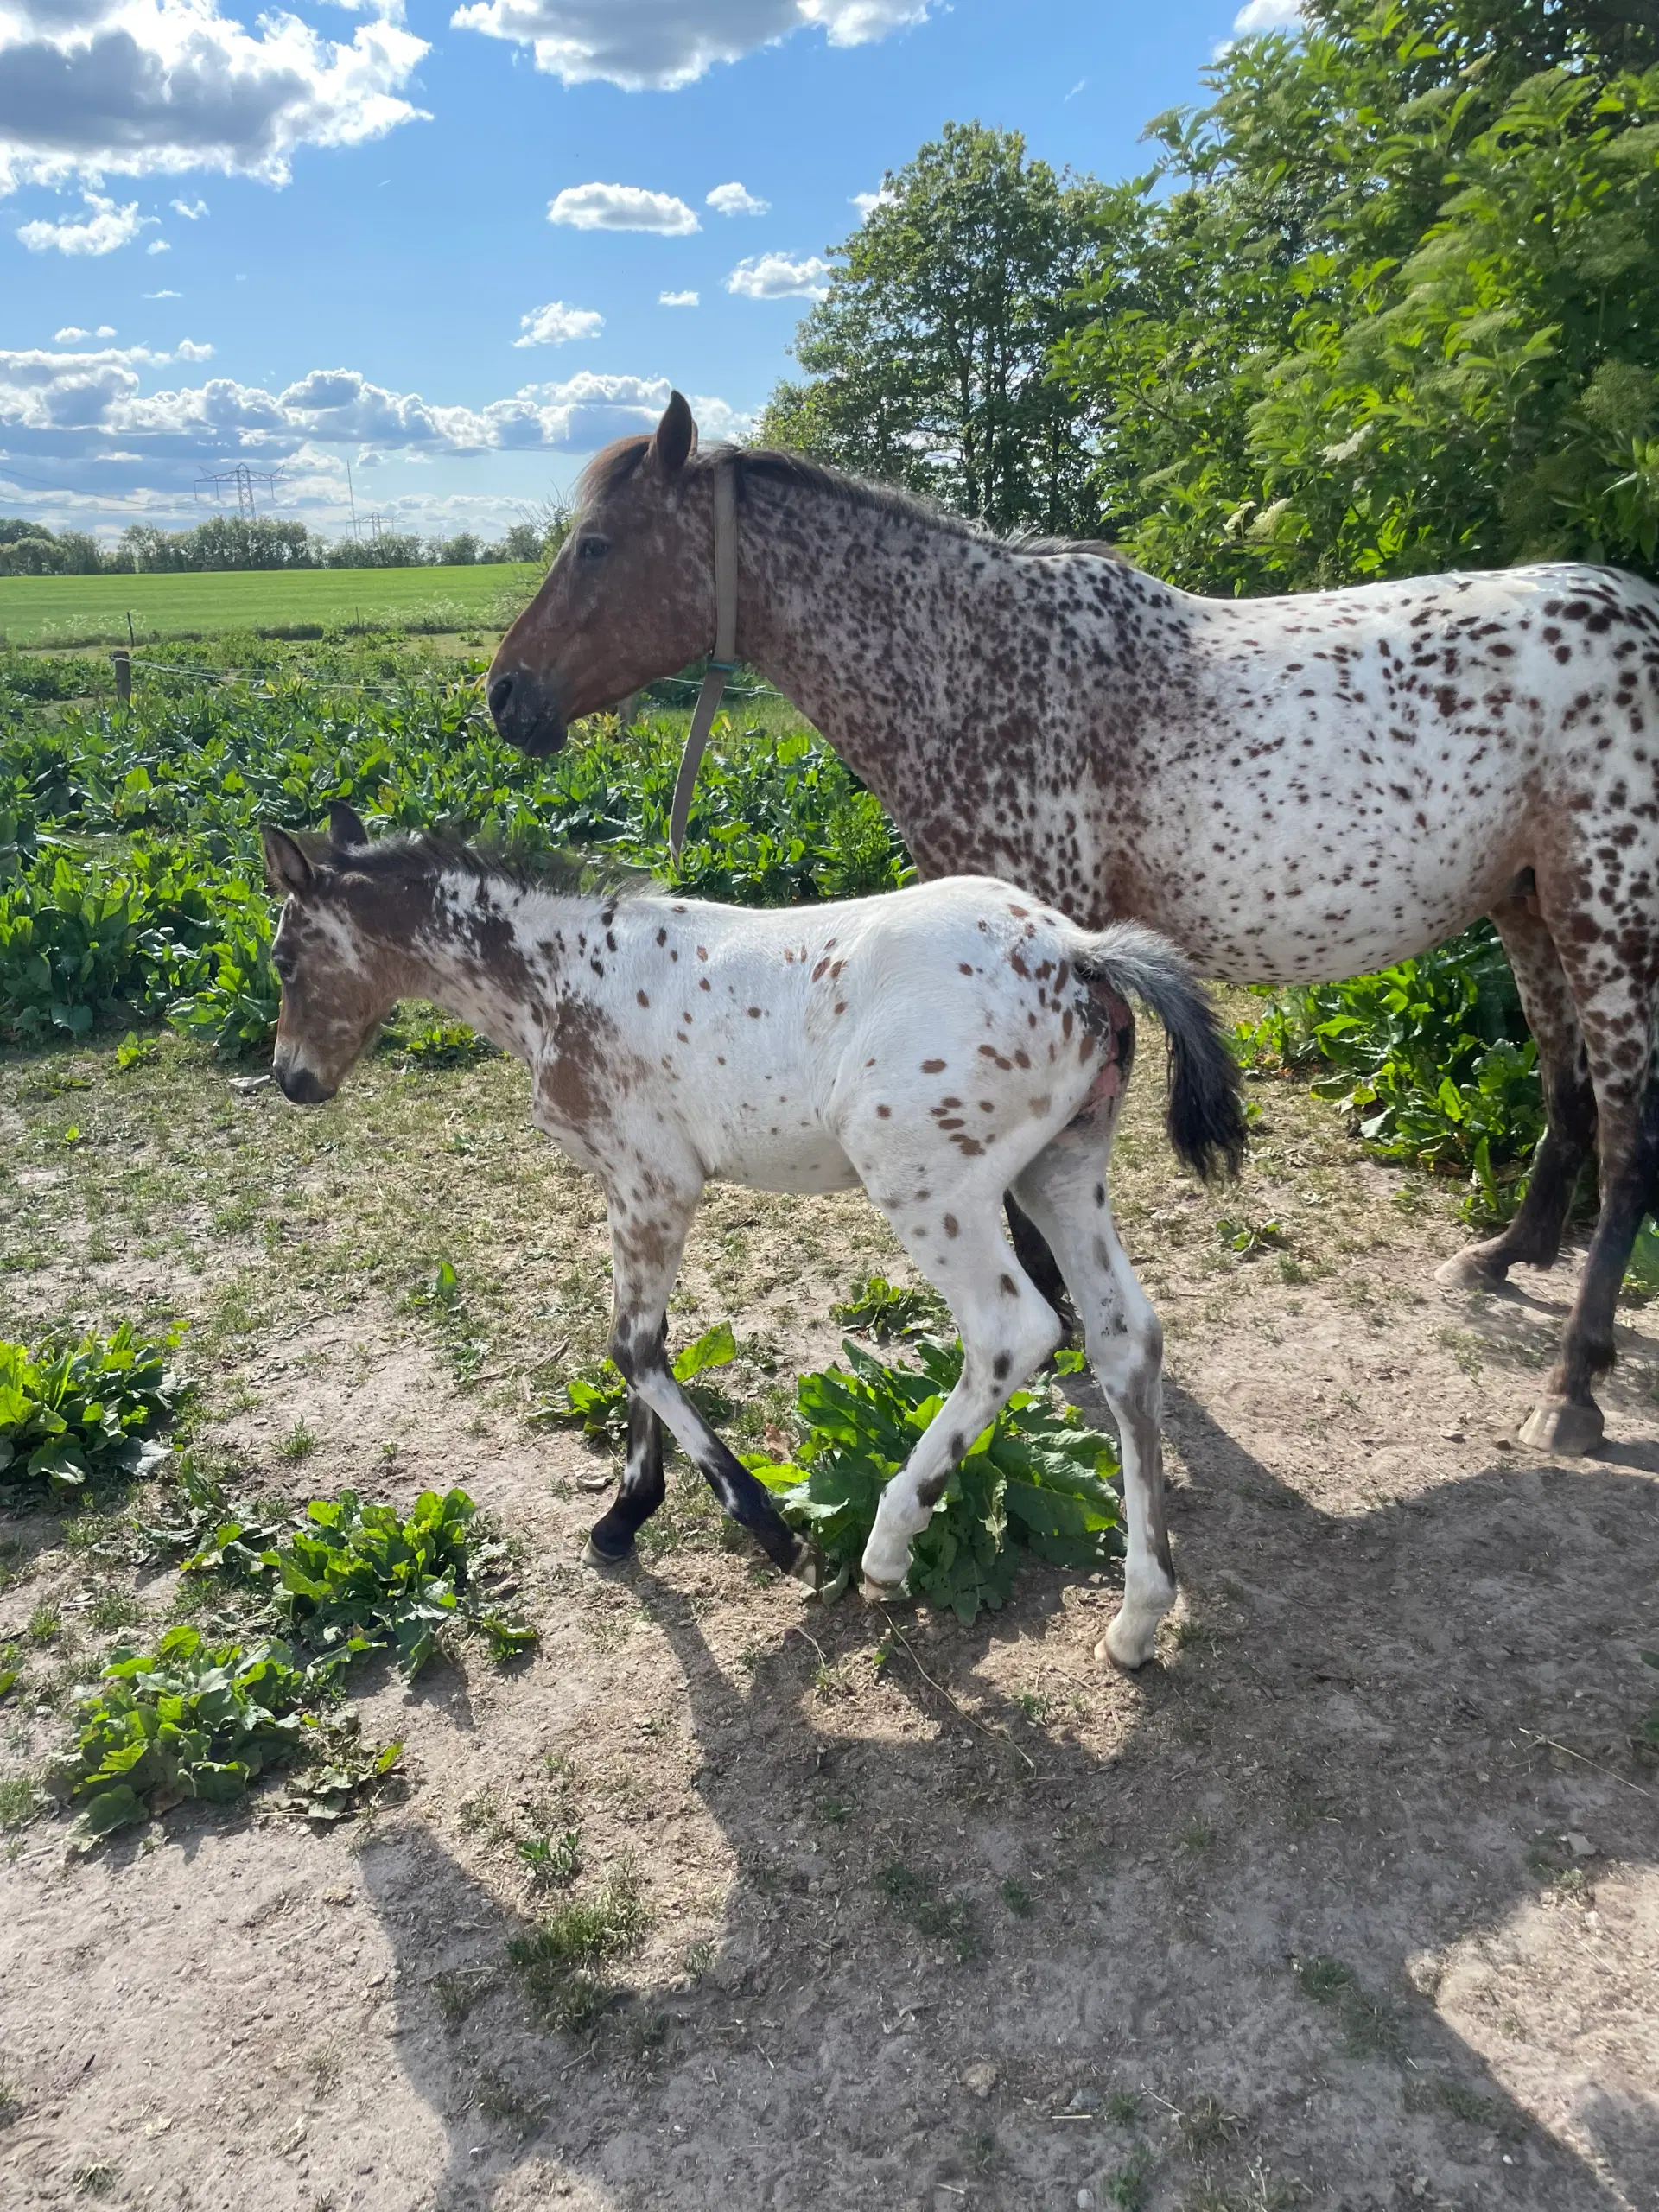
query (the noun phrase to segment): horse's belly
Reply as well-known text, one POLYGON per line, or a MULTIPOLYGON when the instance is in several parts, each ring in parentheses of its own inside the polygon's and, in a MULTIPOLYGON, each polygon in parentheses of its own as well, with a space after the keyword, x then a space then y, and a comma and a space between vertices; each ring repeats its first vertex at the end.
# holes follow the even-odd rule
POLYGON ((821 1128, 790 1131, 781 1127, 774 1133, 768 1124, 767 1128, 728 1131, 709 1172, 709 1179, 757 1190, 803 1194, 823 1194, 859 1187, 860 1179, 840 1144, 821 1128))

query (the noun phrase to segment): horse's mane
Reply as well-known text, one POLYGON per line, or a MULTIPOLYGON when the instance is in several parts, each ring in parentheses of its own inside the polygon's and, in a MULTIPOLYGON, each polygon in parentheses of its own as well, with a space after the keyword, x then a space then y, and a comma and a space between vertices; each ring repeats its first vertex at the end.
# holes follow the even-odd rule
POLYGON ((445 823, 429 830, 399 835, 344 850, 332 844, 326 833, 305 833, 296 838, 315 865, 385 882, 404 883, 427 880, 441 874, 459 874, 476 882, 499 883, 514 889, 618 900, 645 891, 652 880, 646 870, 560 847, 531 853, 515 852, 492 841, 468 842, 456 825, 445 823))
MULTIPOLYGON (((958 515, 918 492, 856 476, 800 453, 774 448, 745 448, 724 443, 697 450, 686 463, 688 470, 706 472, 728 462, 734 463, 739 486, 753 481, 810 489, 845 505, 921 524, 931 530, 1038 557, 1082 553, 1132 567, 1126 556, 1107 541, 1027 533, 1001 537, 977 520, 958 515)), ((641 467, 651 442, 648 435, 638 435, 617 441, 594 455, 579 478, 575 490, 577 509, 626 485, 641 467)))

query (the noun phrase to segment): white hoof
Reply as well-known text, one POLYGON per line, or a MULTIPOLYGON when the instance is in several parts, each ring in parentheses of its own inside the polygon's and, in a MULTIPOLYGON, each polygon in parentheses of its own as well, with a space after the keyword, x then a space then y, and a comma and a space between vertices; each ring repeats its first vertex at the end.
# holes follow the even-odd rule
POLYGON ((1603 1415, 1596 1404, 1546 1398, 1535 1409, 1519 1431, 1519 1440, 1526 1446, 1562 1456, 1582 1456, 1595 1450, 1605 1439, 1603 1415))
POLYGON ((904 1595, 902 1582, 892 1583, 879 1582, 865 1574, 860 1584, 860 1595, 867 1605, 892 1605, 903 1602, 904 1595))
POLYGON ((1108 1659, 1126 1671, 1135 1671, 1149 1662, 1154 1654, 1160 1615, 1148 1616, 1125 1605, 1108 1627, 1102 1640, 1095 1648, 1095 1657, 1108 1659))

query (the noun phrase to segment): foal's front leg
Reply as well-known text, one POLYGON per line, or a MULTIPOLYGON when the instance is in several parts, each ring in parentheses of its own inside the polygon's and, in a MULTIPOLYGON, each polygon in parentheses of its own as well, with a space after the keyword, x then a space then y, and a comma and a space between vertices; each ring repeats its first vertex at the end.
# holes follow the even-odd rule
POLYGON ((727 1515, 753 1535, 774 1565, 817 1589, 823 1581, 823 1559, 817 1547, 789 1528, 767 1491, 718 1437, 672 1374, 665 1352, 667 1300, 677 1271, 692 1209, 671 1222, 658 1217, 645 1221, 620 1211, 613 1195, 611 1210, 614 1314, 610 1355, 630 1387, 629 1464, 616 1503, 592 1533, 589 1554, 605 1564, 621 1558, 632 1546, 634 1531, 663 1497, 659 1419, 702 1473, 727 1515), (639 1438, 639 1476, 632 1499, 628 1490, 636 1467, 636 1435, 639 1438))

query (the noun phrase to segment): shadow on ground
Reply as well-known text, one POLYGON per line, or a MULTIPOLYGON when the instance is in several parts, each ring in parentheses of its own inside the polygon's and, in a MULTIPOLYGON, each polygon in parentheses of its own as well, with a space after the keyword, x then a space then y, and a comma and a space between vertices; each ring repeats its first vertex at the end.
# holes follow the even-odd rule
POLYGON ((740 1682, 710 1655, 692 1598, 640 1566, 632 1585, 677 1657, 703 1763, 696 1784, 736 1859, 720 1954, 695 1982, 620 1996, 586 2043, 538 2029, 500 1963, 519 1923, 413 1821, 368 1844, 361 1863, 402 1968, 401 2063, 448 2131, 450 2160, 436 2205, 505 2212, 560 2195, 621 2207, 1135 2207, 1268 2212, 1278 2207, 1512 2206, 1542 2212, 1630 2212, 1659 2205, 1659 2108, 1650 2082, 1571 2069, 1530 2042, 1525 1993, 1516 1998, 1516 2059, 1498 2074, 1446 2018, 1446 1977, 1475 1954, 1524 1983, 1528 1916, 1573 1914, 1588 1964, 1573 2002, 1594 2007, 1605 1930, 1564 1836, 1584 1831, 1602 1868, 1651 1866, 1658 1783, 1634 1787, 1627 1733, 1640 1713, 1631 1640, 1655 1642, 1653 1489, 1614 1466, 1504 1464, 1351 1520, 1325 1516, 1279 1482, 1193 1399, 1173 1392, 1169 1433, 1193 1479, 1173 1499, 1188 1623, 1141 1678, 1107 1680, 1088 1654, 1115 1600, 1032 1571, 1008 1612, 964 1629, 905 1624, 904 1643, 852 1605, 817 1613, 740 1682), (876 1735, 820 1687, 819 1673, 886 1639, 894 1719, 876 1735), (1052 1663, 1060 1687, 1038 1719, 986 1680, 992 1649, 1022 1638, 1052 1663), (474 1975, 475 2010, 445 2021, 432 1982, 440 1972, 474 1975))

